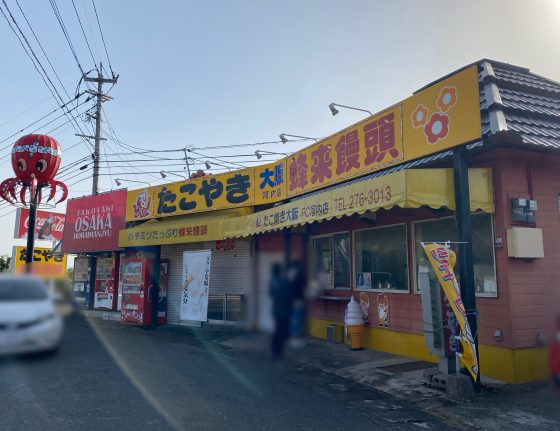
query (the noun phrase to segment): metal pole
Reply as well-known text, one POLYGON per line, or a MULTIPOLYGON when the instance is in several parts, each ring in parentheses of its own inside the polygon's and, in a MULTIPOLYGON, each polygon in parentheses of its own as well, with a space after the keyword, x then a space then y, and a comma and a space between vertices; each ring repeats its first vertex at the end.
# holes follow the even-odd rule
POLYGON ((32 273, 32 265, 34 253, 34 245, 36 225, 37 201, 41 186, 37 185, 34 195, 31 196, 29 212, 28 232, 27 237, 26 257, 25 260, 26 264, 25 271, 28 275, 32 273))
POLYGON ((102 95, 103 78, 102 71, 102 63, 100 63, 100 67, 98 72, 97 89, 96 114, 95 146, 94 149, 93 174, 92 195, 98 195, 99 164, 100 154, 101 123, 102 95))
MULTIPOLYGON (((99 190, 98 186, 99 176, 100 150, 100 142, 105 139, 101 137, 101 128, 102 102, 106 99, 111 99, 110 97, 103 94, 103 83, 111 83, 115 84, 117 82, 118 76, 114 76, 110 79, 103 78, 102 70, 102 63, 100 63, 97 78, 91 78, 84 75, 83 78, 86 82, 97 82, 97 92, 87 91, 96 96, 96 123, 94 152, 92 186, 92 195, 94 196, 98 194, 99 190)), ((88 299, 88 308, 93 310, 94 306, 95 279, 96 271, 96 256, 90 254, 89 261, 90 271, 88 299)), ((87 138, 91 138, 91 136, 79 135, 87 138)))
POLYGON ((187 149, 185 147, 183 150, 185 155, 185 159, 186 167, 188 174, 188 179, 192 178, 191 177, 191 175, 189 163, 189 158, 187 153, 187 149))
POLYGON ((152 280, 151 285, 152 285, 151 296, 151 319, 150 330, 156 330, 158 325, 158 316, 159 294, 160 280, 161 258, 161 247, 158 246, 155 251, 152 276, 152 280))
POLYGON ((478 346, 477 316, 475 290, 473 259, 472 236, 470 205, 469 181, 466 146, 454 148, 453 155, 454 181, 456 210, 455 214, 458 234, 457 243, 458 254, 457 259, 459 268, 461 297, 467 315, 467 319, 473 336, 476 356, 478 360, 479 366, 477 376, 473 386, 478 393, 481 389, 480 376, 480 364, 478 346))
POLYGON ((95 255, 89 255, 89 265, 90 269, 89 280, 88 303, 88 309, 93 310, 94 308, 95 289, 96 271, 96 264, 97 260, 95 255))

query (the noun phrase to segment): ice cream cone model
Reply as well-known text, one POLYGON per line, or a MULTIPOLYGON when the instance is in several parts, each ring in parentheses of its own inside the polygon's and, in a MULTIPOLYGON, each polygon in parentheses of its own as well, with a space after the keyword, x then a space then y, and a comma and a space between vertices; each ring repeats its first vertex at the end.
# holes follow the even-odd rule
POLYGON ((362 311, 359 303, 355 301, 354 297, 351 297, 351 301, 349 303, 347 307, 345 318, 345 322, 347 330, 347 333, 350 339, 351 345, 351 350, 363 350, 362 343, 362 337, 364 330, 364 323, 362 311))

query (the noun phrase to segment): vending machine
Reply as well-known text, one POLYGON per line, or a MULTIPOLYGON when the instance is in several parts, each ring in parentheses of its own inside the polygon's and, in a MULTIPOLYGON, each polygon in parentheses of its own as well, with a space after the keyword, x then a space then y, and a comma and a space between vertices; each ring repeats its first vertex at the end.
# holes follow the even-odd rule
POLYGON ((117 276, 119 256, 112 253, 110 256, 101 256, 97 257, 94 299, 94 309, 111 310, 115 309, 116 303, 116 297, 118 274, 117 276))
MULTIPOLYGON (((121 321, 146 326, 151 325, 151 294, 154 263, 155 259, 152 253, 144 253, 127 254, 123 257, 122 268, 122 290, 121 321)), ((166 324, 166 303, 169 261, 162 259, 160 267, 160 286, 158 298, 158 324, 166 324)))

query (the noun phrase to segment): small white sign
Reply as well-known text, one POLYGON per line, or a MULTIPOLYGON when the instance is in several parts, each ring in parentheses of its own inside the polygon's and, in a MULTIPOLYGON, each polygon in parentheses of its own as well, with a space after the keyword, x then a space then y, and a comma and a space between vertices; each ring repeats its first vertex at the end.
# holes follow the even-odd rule
POLYGON ((204 250, 200 251, 184 251, 183 256, 182 287, 180 315, 180 319, 183 320, 203 322, 207 321, 208 299, 210 280, 211 258, 212 254, 212 250, 204 250))

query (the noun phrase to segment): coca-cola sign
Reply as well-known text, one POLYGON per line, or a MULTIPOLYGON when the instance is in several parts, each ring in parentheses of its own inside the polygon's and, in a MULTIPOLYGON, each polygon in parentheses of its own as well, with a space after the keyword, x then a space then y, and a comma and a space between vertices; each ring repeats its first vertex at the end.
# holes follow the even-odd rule
POLYGON ((62 244, 62 252, 69 253, 103 251, 109 251, 118 249, 118 243, 119 231, 125 228, 126 190, 119 190, 112 192, 70 200, 67 205, 66 220, 62 244))
MULTIPOLYGON (((64 214, 47 211, 38 210, 36 218, 36 226, 35 238, 41 240, 62 240, 65 221, 65 216, 64 214)), ((18 208, 16 218, 16 222, 14 236, 15 239, 27 238, 29 223, 29 209, 25 208, 18 208)))

